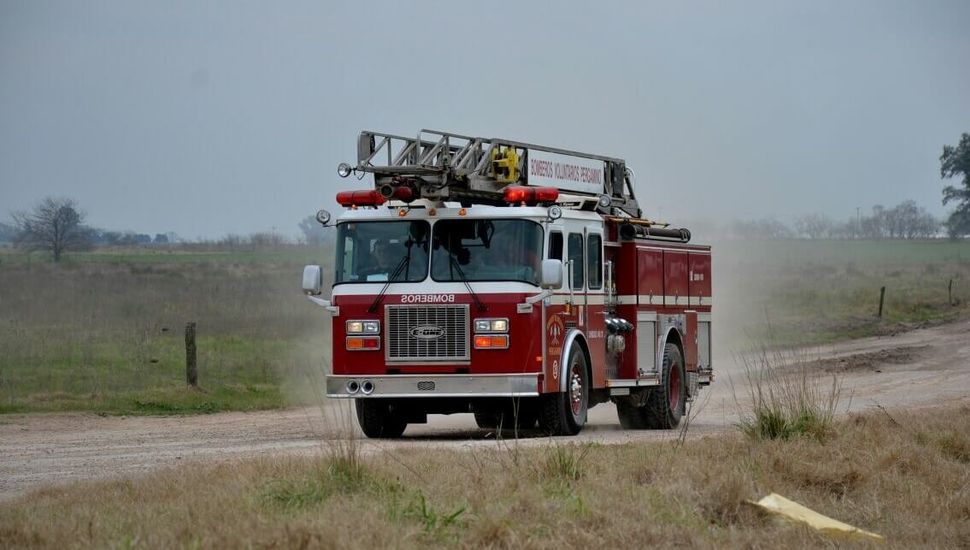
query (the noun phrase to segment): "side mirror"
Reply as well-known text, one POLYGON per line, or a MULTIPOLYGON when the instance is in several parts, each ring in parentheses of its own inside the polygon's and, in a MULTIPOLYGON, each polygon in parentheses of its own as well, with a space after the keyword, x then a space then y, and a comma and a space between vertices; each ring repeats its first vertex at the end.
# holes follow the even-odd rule
POLYGON ((541 268, 540 286, 544 289, 554 289, 561 288, 563 283, 563 261, 556 259, 546 259, 542 261, 541 268))
POLYGON ((302 286, 304 293, 312 295, 319 295, 322 291, 323 282, 322 279, 322 268, 318 265, 308 265, 304 267, 302 286))

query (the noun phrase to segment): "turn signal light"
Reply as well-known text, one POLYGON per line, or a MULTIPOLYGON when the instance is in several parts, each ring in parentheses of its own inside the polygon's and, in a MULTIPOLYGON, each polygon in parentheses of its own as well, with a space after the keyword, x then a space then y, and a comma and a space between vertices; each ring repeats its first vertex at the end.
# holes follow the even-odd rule
POLYGON ((380 350, 380 337, 346 337, 346 349, 352 351, 365 351, 380 350))
POLYGON ((529 204, 554 202, 558 200, 559 194, 558 188, 549 187, 509 186, 504 189, 503 193, 503 197, 506 202, 512 204, 517 204, 524 203, 529 204))
POLYGON ((474 341, 475 349, 507 349, 509 346, 509 335, 476 335, 474 341))
POLYGON ((357 191, 343 191, 336 194, 336 202, 342 206, 346 207, 377 206, 385 203, 385 198, 376 190, 361 190, 357 191))

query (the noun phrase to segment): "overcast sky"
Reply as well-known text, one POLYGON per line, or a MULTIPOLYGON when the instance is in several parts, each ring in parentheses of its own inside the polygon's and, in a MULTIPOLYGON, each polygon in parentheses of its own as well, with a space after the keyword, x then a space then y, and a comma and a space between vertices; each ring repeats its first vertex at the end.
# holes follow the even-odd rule
POLYGON ((944 144, 955 144, 970 125, 970 2, 639 2, 477 2, 177 2, 0 0, 0 219, 49 195, 76 197, 93 226, 150 233, 174 231, 187 239, 271 230, 296 236, 298 220, 322 207, 333 209, 335 191, 367 184, 335 176, 339 161, 356 162, 356 135, 362 128, 414 135, 421 127, 515 139, 621 157, 638 172, 638 194, 647 214, 669 218, 792 217, 817 210, 844 219, 876 203, 892 205, 909 198, 941 215, 938 157, 944 144))

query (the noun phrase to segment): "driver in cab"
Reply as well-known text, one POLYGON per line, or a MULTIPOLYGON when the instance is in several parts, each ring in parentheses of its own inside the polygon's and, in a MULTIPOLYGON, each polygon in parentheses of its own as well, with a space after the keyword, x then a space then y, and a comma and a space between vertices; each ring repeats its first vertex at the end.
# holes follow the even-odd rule
POLYGON ((395 266, 393 265, 396 256, 389 241, 385 239, 380 239, 374 242, 371 254, 371 266, 361 271, 360 275, 363 280, 372 281, 386 281, 390 276, 395 266))

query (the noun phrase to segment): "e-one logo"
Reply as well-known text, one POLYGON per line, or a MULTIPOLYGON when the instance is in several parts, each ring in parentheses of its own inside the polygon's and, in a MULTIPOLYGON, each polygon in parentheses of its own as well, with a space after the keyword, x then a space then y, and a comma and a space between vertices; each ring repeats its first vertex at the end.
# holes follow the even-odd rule
POLYGON ((455 300, 455 295, 451 294, 414 294, 410 295, 401 295, 401 303, 453 303, 455 300))
POLYGON ((414 338, 424 340, 432 340, 440 338, 445 335, 445 330, 435 325, 422 325, 411 328, 409 331, 409 335, 414 338))

